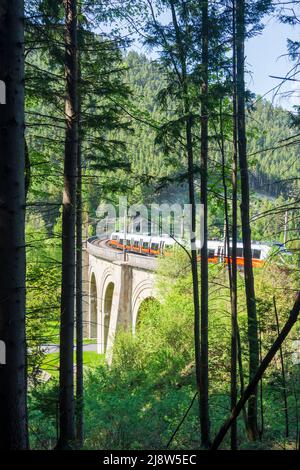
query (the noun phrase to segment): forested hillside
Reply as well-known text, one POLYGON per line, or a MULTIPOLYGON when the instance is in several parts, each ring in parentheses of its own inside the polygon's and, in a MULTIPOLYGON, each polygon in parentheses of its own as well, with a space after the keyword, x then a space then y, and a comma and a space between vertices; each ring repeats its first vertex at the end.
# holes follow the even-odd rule
POLYGON ((281 108, 273 106, 270 102, 262 100, 258 98, 254 103, 254 111, 250 111, 248 119, 249 123, 249 133, 248 144, 250 161, 252 160, 251 182, 253 189, 259 192, 264 192, 268 195, 275 197, 282 195, 286 197, 294 195, 299 186, 299 174, 300 170, 299 151, 299 142, 291 138, 297 134, 297 130, 291 127, 292 120, 289 112, 281 108))
MULTIPOLYGON (((300 183, 296 179, 299 175, 300 167, 299 152, 300 146, 289 139, 297 132, 291 128, 291 120, 289 112, 281 108, 274 106, 268 101, 256 97, 249 103, 248 112, 248 142, 251 182, 252 191, 257 191, 271 197, 282 195, 286 197, 293 194, 291 190, 300 183)), ((154 125, 160 123, 164 118, 163 112, 157 101, 157 97, 163 86, 162 75, 156 63, 132 50, 127 54, 125 62, 127 67, 126 80, 132 91, 136 106, 146 114, 141 114, 141 119, 145 123, 138 121, 133 124, 134 134, 124 136, 134 169, 141 175, 163 176, 172 170, 169 159, 155 142, 156 133, 154 125), (147 112, 153 121, 153 128, 147 124, 147 112)))
MULTIPOLYGON (((97 154, 101 155, 104 150, 101 143, 91 150, 88 146, 83 155, 87 169, 85 180, 86 200, 91 216, 95 215, 99 203, 107 197, 114 197, 115 187, 121 185, 129 191, 128 197, 149 203, 155 194, 162 201, 170 200, 174 202, 182 198, 187 201, 187 181, 183 176, 181 183, 172 183, 172 176, 178 169, 178 162, 164 150, 163 146, 157 141, 157 132, 167 115, 157 98, 164 85, 158 64, 131 50, 123 60, 124 75, 123 79, 130 93, 129 101, 119 103, 124 120, 127 121, 127 130, 114 130, 108 139, 119 142, 122 148, 117 149, 116 144, 112 142, 111 147, 118 171, 118 184, 115 176, 106 165, 96 164, 97 154), (130 165, 130 172, 122 170, 122 160, 130 165), (89 176, 90 171, 94 171, 94 176, 89 176)), ((249 103, 248 120, 248 138, 250 178, 251 188, 253 192, 271 199, 281 196, 285 199, 293 196, 295 190, 299 185, 299 145, 289 138, 295 133, 291 126, 291 120, 288 112, 258 97, 249 103), (280 168, 280 178, 277 177, 280 168)), ((60 126, 56 124, 55 137, 50 129, 51 115, 56 110, 50 102, 38 97, 34 89, 34 98, 28 97, 27 106, 28 119, 27 130, 27 139, 30 143, 31 185, 29 198, 39 198, 41 204, 46 203, 43 207, 37 207, 34 211, 41 212, 50 226, 56 223, 60 194, 55 183, 59 174, 57 170, 60 160, 59 155, 61 151, 60 126), (45 174, 48 170, 49 163, 54 169, 46 180, 45 174), (37 114, 40 122, 31 126, 32 116, 36 119, 37 114)), ((221 174, 212 162, 211 168, 212 178, 212 191, 220 185, 221 174)), ((211 149, 212 161, 220 161, 220 154, 213 143, 211 149)), ((35 67, 39 68, 40 60, 35 60, 35 67)), ((33 67, 28 66, 28 74, 32 73, 33 67)), ((40 88, 39 94, 43 93, 45 83, 40 88)))

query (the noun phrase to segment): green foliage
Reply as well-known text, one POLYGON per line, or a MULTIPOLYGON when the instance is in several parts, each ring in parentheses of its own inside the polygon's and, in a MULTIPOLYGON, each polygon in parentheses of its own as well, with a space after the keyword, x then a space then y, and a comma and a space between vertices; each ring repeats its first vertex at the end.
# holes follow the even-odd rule
MULTIPOLYGON (((97 36, 89 30, 85 13, 92 9, 96 23, 111 20, 114 12, 123 19, 122 10, 103 6, 92 0, 84 3, 86 10, 81 13, 80 48, 81 52, 82 142, 84 165, 84 206, 90 216, 88 233, 93 234, 92 220, 99 203, 106 200, 116 202, 120 194, 127 194, 130 202, 151 202, 155 197, 182 202, 187 196, 187 175, 185 150, 180 143, 186 116, 182 103, 188 101, 193 123, 195 156, 199 150, 199 123, 201 68, 199 43, 193 40, 199 36, 199 10, 199 2, 190 2, 188 11, 181 10, 182 2, 175 2, 184 33, 184 46, 189 69, 187 90, 183 92, 167 48, 160 60, 152 61, 132 51, 122 56, 120 49, 103 35, 97 36)), ((98 367, 85 372, 85 447, 93 449, 163 449, 195 394, 192 286, 189 258, 179 249, 175 257, 161 260, 158 276, 159 302, 150 301, 141 307, 136 336, 119 330, 114 347, 112 368, 98 363, 93 354, 87 360, 98 367)), ((28 51, 26 70, 27 103, 27 140, 31 165, 31 178, 27 214, 27 333, 29 353, 30 385, 37 385, 41 368, 57 376, 58 354, 44 356, 42 344, 58 342, 58 323, 60 304, 61 218, 60 214, 64 136, 64 93, 61 8, 46 1, 40 3, 39 10, 47 16, 40 20, 48 36, 39 38, 40 24, 28 22, 26 39, 41 46, 28 51)), ((292 136, 288 113, 259 98, 254 109, 248 93, 248 146, 252 190, 260 194, 253 197, 251 208, 253 218, 252 237, 258 240, 283 240, 284 204, 287 197, 292 201, 299 186, 297 178, 299 170, 298 144, 289 140, 292 136)), ((209 269, 209 346, 210 400, 213 433, 217 431, 230 409, 230 303, 227 271, 217 264, 209 269)), ((224 206, 220 149, 220 124, 219 105, 230 116, 230 76, 215 72, 228 52, 226 38, 217 36, 224 46, 216 56, 210 70, 211 108, 209 154, 209 237, 223 237, 224 206)), ((295 273, 271 263, 264 269, 255 273, 257 304, 261 337, 261 353, 265 353, 276 337, 277 331, 274 317, 273 296, 275 291, 280 324, 284 323, 296 284, 295 273)), ((54 378, 49 383, 31 387, 29 398, 32 445, 36 448, 52 448, 56 438, 58 388, 54 378)), ((266 424, 262 447, 273 447, 284 440, 284 416, 282 408, 282 381, 279 361, 277 357, 263 378, 263 401, 266 424)), ((199 446, 198 407, 196 400, 188 417, 173 442, 173 448, 195 448, 199 446)), ((248 343, 243 274, 238 275, 238 301, 243 373, 246 383, 248 375, 248 343)), ((297 328, 283 347, 288 374, 288 398, 291 415, 296 411, 293 376, 298 373, 291 360, 297 328)), ((226 169, 225 177, 230 189, 231 139, 231 118, 224 121, 226 169)), ((260 17, 270 8, 270 1, 249 2, 247 24, 260 17)), ((154 24, 144 12, 150 46, 157 45, 154 24)), ((160 25, 173 48, 176 34, 171 26, 160 25)), ((226 19, 212 11, 211 34, 226 19)), ((294 211, 288 229, 298 237, 298 213, 294 211)), ((140 2, 125 2, 131 14, 139 13, 140 2)), ((239 422, 239 441, 245 442, 242 418, 239 422)), ((295 437, 296 423, 291 420, 291 438, 295 437)), ((248 34, 254 35, 261 28, 258 23, 248 34)), ((177 67, 180 63, 177 50, 173 56, 177 67)), ((200 168, 195 164, 196 185, 200 168)), ((159 8, 164 8, 168 2, 162 1, 159 8)))
POLYGON ((29 415, 29 427, 31 444, 31 448, 37 448, 45 450, 51 450, 55 447, 57 435, 58 398, 58 382, 52 381, 51 383, 45 384, 41 384, 37 387, 31 389, 28 397, 29 415))
MULTIPOLYGON (((161 260, 157 282, 159 302, 149 300, 140 310, 141 319, 135 336, 122 330, 118 331, 113 353, 113 362, 110 368, 104 365, 85 372, 85 449, 163 449, 190 404, 196 389, 194 363, 192 285, 187 256, 179 250, 175 258, 161 260)), ((210 266, 209 343, 210 397, 212 432, 216 432, 230 411, 230 304, 227 273, 222 266, 210 266)), ((299 389, 300 383, 297 368, 291 361, 295 341, 300 331, 297 326, 283 346, 283 351, 287 376, 287 388, 290 424, 290 437, 287 441, 284 436, 285 423, 282 396, 282 383, 279 356, 272 362, 263 379, 263 400, 265 429, 260 448, 275 448, 285 445, 293 449, 296 432, 296 422, 294 418, 296 407, 294 392, 299 389)), ((271 262, 265 269, 255 271, 258 312, 262 345, 262 354, 265 354, 277 335, 273 304, 273 296, 275 291, 280 324, 281 328, 287 317, 295 284, 292 272, 283 271, 271 262)), ((39 402, 50 400, 55 396, 55 385, 49 385, 32 393, 32 425, 34 429, 45 429, 45 435, 54 439, 55 410, 49 405, 46 410, 39 402)), ((186 420, 173 441, 172 448, 183 449, 194 449, 199 447, 198 406, 196 399, 186 420)), ((243 371, 246 384, 248 373, 248 355, 247 320, 244 295, 244 280, 241 273, 238 278, 239 306, 239 322, 242 350, 243 371)), ((239 421, 239 445, 243 448, 251 448, 251 444, 247 443, 242 416, 239 421)), ((40 443, 35 439, 35 446, 40 448, 40 443)), ((223 446, 228 447, 228 439, 223 446)))
POLYGON ((41 217, 38 213, 27 217, 26 231, 27 251, 27 299, 26 318, 27 340, 29 350, 28 359, 28 373, 31 381, 35 381, 40 379, 40 372, 44 357, 43 345, 49 344, 57 344, 59 340, 59 336, 58 332, 59 326, 60 298, 60 284, 61 274, 60 263, 55 257, 55 247, 58 251, 58 239, 54 238, 49 239, 46 227, 41 217))
POLYGON ((248 122, 249 128, 248 150, 250 161, 252 160, 251 172, 252 176, 251 181, 254 189, 261 193, 265 193, 276 198, 281 194, 291 196, 299 189, 299 181, 297 178, 300 169, 298 156, 299 150, 299 142, 295 139, 291 139, 295 132, 290 126, 290 120, 289 113, 281 108, 273 106, 268 102, 258 98, 255 106, 255 110, 249 114, 248 122))

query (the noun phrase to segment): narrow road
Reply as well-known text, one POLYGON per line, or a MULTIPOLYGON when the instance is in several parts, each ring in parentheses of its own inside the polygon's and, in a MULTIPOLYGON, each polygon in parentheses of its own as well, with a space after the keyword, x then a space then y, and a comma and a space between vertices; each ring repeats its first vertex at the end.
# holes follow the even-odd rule
MULTIPOLYGON (((55 344, 46 344, 48 345, 43 345, 41 346, 44 353, 47 354, 55 353, 59 352, 59 345, 55 344)), ((87 344, 83 345, 83 351, 96 351, 97 349, 97 343, 90 343, 92 344, 87 344)), ((76 348, 74 345, 74 350, 75 352, 76 348)))

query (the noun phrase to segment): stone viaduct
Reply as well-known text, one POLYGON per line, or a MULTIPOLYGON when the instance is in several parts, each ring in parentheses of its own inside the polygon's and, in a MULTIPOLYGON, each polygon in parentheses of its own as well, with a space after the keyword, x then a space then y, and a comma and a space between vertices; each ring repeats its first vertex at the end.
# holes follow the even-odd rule
POLYGON ((94 237, 87 240, 83 256, 84 272, 84 314, 85 336, 96 341, 98 354, 106 354, 106 358, 109 362, 116 332, 120 326, 129 331, 135 332, 141 306, 144 301, 151 298, 156 298, 156 292, 154 280, 154 273, 158 262, 155 258, 119 251, 108 247, 105 242, 94 237))

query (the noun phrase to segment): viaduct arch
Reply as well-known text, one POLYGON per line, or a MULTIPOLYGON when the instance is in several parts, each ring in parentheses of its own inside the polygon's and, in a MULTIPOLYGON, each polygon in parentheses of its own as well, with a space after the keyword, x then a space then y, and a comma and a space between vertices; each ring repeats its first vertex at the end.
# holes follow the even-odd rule
POLYGON ((112 349, 116 332, 119 326, 135 334, 138 318, 138 313, 141 305, 146 299, 157 298, 154 280, 155 272, 157 265, 157 260, 145 256, 127 253, 124 260, 124 253, 114 250, 107 246, 105 242, 94 237, 88 240, 83 256, 85 269, 84 280, 85 289, 84 326, 84 333, 86 337, 96 340, 98 354, 105 353, 107 361, 110 362, 112 349))

